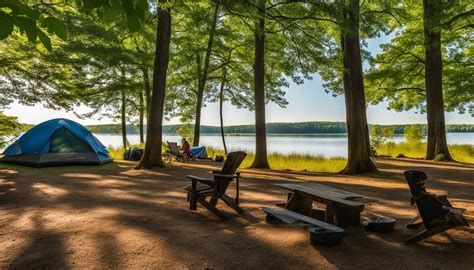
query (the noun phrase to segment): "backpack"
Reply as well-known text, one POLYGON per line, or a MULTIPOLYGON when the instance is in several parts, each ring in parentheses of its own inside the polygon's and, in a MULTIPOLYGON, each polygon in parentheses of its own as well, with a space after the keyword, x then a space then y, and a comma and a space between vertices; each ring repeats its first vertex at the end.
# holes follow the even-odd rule
POLYGON ((124 160, 129 160, 136 161, 140 160, 143 154, 143 149, 137 148, 131 149, 130 147, 130 149, 125 151, 124 154, 124 160))

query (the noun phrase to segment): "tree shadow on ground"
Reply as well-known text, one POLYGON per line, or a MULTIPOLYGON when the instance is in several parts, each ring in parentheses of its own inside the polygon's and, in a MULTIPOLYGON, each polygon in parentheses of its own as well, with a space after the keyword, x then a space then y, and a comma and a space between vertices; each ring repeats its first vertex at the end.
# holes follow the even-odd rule
MULTIPOLYGON (((77 261, 72 258, 71 251, 85 250, 81 242, 84 237, 90 240, 87 245, 93 247, 82 258, 83 266, 99 266, 103 268, 149 268, 153 267, 174 268, 184 267, 191 268, 285 268, 289 267, 302 268, 359 268, 393 268, 396 262, 401 267, 428 267, 432 261, 434 267, 442 268, 452 265, 459 265, 456 260, 470 263, 474 243, 472 229, 456 229, 417 245, 404 246, 403 239, 415 232, 404 229, 404 224, 416 211, 409 203, 409 191, 403 178, 397 174, 407 167, 422 167, 429 171, 429 175, 442 175, 443 169, 430 166, 423 162, 408 166, 381 161, 382 175, 388 173, 395 177, 387 179, 373 176, 351 176, 323 173, 301 173, 242 169, 244 177, 241 182, 241 205, 248 213, 242 217, 220 202, 218 207, 229 215, 229 220, 223 223, 201 206, 195 211, 190 211, 183 188, 190 183, 186 175, 210 176, 207 170, 216 169, 223 164, 201 162, 192 164, 172 164, 161 170, 132 171, 134 163, 118 163, 119 169, 104 170, 100 167, 88 167, 71 170, 67 168, 41 172, 15 167, 4 167, 0 171, 0 230, 6 233, 0 236, 1 241, 7 234, 18 242, 5 241, 5 262, 12 268, 30 268, 38 266, 48 268, 67 268, 77 261), (367 233, 360 227, 351 228, 342 245, 335 247, 311 247, 306 233, 292 226, 272 226, 264 222, 264 214, 259 208, 285 200, 287 191, 271 185, 286 181, 313 181, 362 194, 375 199, 375 203, 367 204, 366 210, 398 218, 395 233, 383 235, 367 233), (33 221, 35 229, 30 231, 24 227, 25 220, 33 221), (413 262, 403 260, 408 256, 420 259, 413 262), (20 251, 8 250, 15 245, 20 245, 20 251), (367 260, 374 261, 367 266, 367 260), (70 245, 65 244, 67 238, 70 245)), ((444 177, 429 183, 436 190, 446 188, 453 192, 449 198, 456 198, 472 204, 472 193, 465 187, 471 183, 472 167, 448 171, 453 172, 453 177, 444 177)), ((233 186, 228 192, 233 195, 235 190, 233 186)))

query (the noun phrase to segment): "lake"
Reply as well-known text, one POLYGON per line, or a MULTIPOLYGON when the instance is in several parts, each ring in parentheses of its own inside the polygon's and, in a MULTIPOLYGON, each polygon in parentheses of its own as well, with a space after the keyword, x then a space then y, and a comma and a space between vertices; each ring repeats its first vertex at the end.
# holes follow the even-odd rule
MULTIPOLYGON (((276 152, 285 154, 296 153, 300 154, 321 155, 327 157, 347 156, 347 134, 312 134, 296 135, 293 134, 289 135, 267 135, 267 147, 269 153, 276 152)), ((229 150, 243 150, 253 152, 255 148, 255 136, 226 136, 226 143, 229 150)), ((447 133, 447 138, 448 144, 474 144, 474 133, 447 133)), ((94 134, 104 145, 109 146, 118 147, 122 145, 122 137, 118 134, 94 134)), ((210 146, 223 149, 221 136, 217 134, 206 134, 201 137, 201 145, 210 146)), ((128 139, 131 144, 139 144, 139 134, 132 134, 127 136, 128 139)), ((180 141, 181 137, 177 135, 164 135, 163 141, 180 141)), ((398 143, 404 141, 404 136, 394 136, 391 140, 398 143)))

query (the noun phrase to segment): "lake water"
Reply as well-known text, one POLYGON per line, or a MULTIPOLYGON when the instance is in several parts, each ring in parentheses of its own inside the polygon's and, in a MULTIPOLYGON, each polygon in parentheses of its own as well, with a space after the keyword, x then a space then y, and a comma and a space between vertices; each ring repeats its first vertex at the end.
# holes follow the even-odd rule
MULTIPOLYGON (((327 157, 335 157, 337 156, 346 157, 347 153, 347 135, 343 134, 314 134, 296 135, 292 134, 290 135, 268 135, 267 142, 268 153, 277 152, 285 154, 296 153, 300 154, 321 155, 327 157)), ((226 136, 226 143, 229 150, 242 150, 254 152, 255 147, 255 136, 226 136)), ((447 138, 448 144, 474 144, 474 133, 448 133, 447 138)), ((94 134, 104 145, 118 147, 122 145, 122 137, 118 134, 94 134)), ((201 145, 208 146, 212 146, 216 148, 223 148, 220 135, 206 135, 201 136, 201 145)), ((164 135, 163 141, 179 142, 182 137, 175 135, 164 135)), ((139 144, 139 135, 134 134, 127 137, 131 144, 139 144)), ((391 140, 398 143, 404 141, 403 136, 395 136, 391 140)))

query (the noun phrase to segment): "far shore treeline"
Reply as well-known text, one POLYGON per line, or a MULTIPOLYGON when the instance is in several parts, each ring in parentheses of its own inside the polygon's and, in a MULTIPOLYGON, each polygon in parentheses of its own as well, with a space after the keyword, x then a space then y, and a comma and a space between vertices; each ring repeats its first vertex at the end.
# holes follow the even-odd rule
MULTIPOLYGON (((336 134, 340 134, 347 133, 345 122, 318 122, 313 122, 279 123, 266 123, 267 132, 271 134, 315 134, 319 133, 336 134)), ((121 133, 121 124, 103 124, 101 125, 92 125, 86 126, 92 133, 121 133)), ((255 134, 255 125, 234 125, 224 127, 225 133, 230 134, 255 134)), ((452 124, 450 125, 446 125, 446 132, 455 133, 474 132, 474 125, 466 124, 452 124)), ((201 133, 206 134, 215 134, 220 133, 220 126, 211 126, 201 125, 201 133)), ((179 134, 178 130, 182 125, 177 124, 173 125, 163 125, 163 133, 168 134, 179 134)), ((379 125, 382 127, 386 127, 393 128, 395 134, 404 134, 404 130, 410 124, 401 124, 399 125, 379 125)), ((135 125, 127 125, 127 133, 132 134, 139 134, 139 126, 135 125)), ((417 124, 421 126, 422 132, 426 134, 427 127, 426 124, 417 124)))

